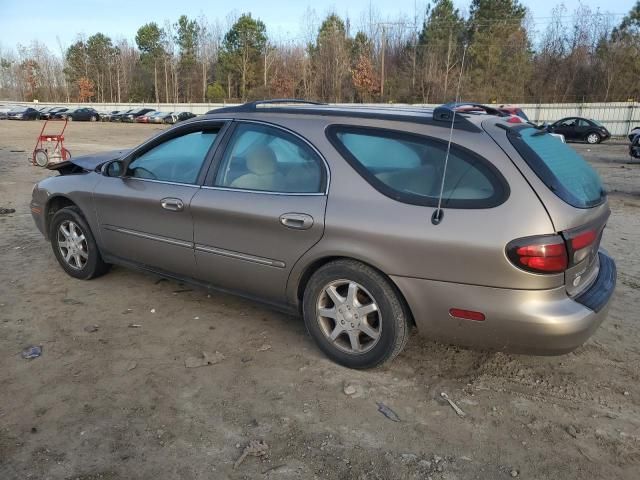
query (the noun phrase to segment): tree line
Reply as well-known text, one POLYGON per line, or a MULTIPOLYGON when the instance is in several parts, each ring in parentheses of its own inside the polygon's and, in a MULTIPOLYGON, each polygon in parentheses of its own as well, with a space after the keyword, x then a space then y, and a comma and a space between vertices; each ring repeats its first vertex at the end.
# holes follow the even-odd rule
POLYGON ((115 40, 103 33, 81 38, 55 55, 39 40, 12 50, 0 50, 0 99, 64 102, 231 102, 272 98, 300 98, 333 102, 381 102, 438 103, 460 98, 485 102, 540 102, 621 101, 640 98, 640 0, 625 17, 595 12, 582 4, 571 14, 560 4, 546 22, 537 22, 517 0, 471 0, 467 16, 463 16, 450 0, 434 0, 422 13, 384 21, 372 10, 363 14, 359 27, 353 28, 351 20, 332 12, 316 22, 314 11, 308 11, 306 32, 298 38, 278 39, 269 37, 265 23, 247 13, 228 20, 226 29, 220 21, 180 16, 176 22, 148 23, 139 27, 133 42, 126 39, 115 40))

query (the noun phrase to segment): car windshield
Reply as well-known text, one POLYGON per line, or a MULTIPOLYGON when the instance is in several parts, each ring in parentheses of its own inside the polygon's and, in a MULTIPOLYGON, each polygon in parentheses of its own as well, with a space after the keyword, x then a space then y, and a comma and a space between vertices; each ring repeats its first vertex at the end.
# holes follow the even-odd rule
POLYGON ((600 122, 596 120, 592 119, 589 119, 591 122, 600 127, 604 127, 604 125, 600 122))
POLYGON ((15 113, 21 113, 26 111, 28 109, 24 107, 15 107, 11 109, 10 112, 15 113))
POLYGON ((521 129, 509 131, 508 138, 527 163, 547 186, 559 197, 567 203, 578 208, 588 208, 602 203, 605 193, 599 175, 575 150, 555 137, 535 128, 527 126, 521 129))

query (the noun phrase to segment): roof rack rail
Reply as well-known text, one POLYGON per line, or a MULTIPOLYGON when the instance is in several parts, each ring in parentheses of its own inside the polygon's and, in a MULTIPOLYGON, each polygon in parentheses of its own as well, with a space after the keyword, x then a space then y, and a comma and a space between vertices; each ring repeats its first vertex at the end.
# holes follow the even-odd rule
POLYGON ((328 105, 325 103, 300 99, 272 99, 270 100, 266 100, 249 102, 234 106, 224 107, 208 111, 207 114, 218 113, 228 113, 251 112, 256 111, 258 106, 262 105, 283 104, 293 104, 316 105, 316 106, 323 105, 328 105))
MULTIPOLYGON (((358 108, 357 104, 350 106, 335 106, 325 103, 293 99, 278 99, 252 102, 234 106, 224 107, 208 111, 207 114, 248 113, 257 112, 260 105, 275 105, 272 109, 263 109, 272 113, 298 114, 343 117, 350 117, 399 121, 442 126, 442 121, 450 124, 453 118, 454 109, 450 108, 446 105, 440 106, 433 110, 425 110, 423 115, 418 109, 398 109, 381 107, 377 108, 358 108), (297 108, 291 104, 307 105, 309 108, 297 108)), ((481 132, 482 130, 464 115, 455 115, 454 128, 474 132, 481 132)))

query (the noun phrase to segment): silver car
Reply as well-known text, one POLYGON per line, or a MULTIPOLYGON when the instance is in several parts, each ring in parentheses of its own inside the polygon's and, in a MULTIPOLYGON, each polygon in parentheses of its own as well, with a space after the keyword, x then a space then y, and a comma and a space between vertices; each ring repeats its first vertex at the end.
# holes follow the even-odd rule
POLYGON ((60 175, 44 179, 34 187, 31 208, 36 225, 49 241, 62 268, 74 278, 90 279, 108 272, 110 264, 120 264, 250 297, 303 316, 308 331, 322 351, 337 363, 354 368, 371 368, 388 361, 403 350, 413 326, 427 338, 463 345, 535 354, 560 354, 573 350, 587 340, 605 318, 616 281, 615 261, 598 246, 610 211, 598 174, 570 147, 533 125, 482 112, 456 113, 446 106, 435 109, 348 107, 298 103, 258 102, 217 110, 164 131, 134 149, 74 158, 58 167, 60 175))

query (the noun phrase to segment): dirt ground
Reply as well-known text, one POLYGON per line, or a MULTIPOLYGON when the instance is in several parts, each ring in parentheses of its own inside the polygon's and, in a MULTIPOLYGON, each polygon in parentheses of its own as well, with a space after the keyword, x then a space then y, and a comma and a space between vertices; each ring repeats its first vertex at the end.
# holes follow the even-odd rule
MULTIPOLYGON (((634 479, 640 479, 640 164, 629 164, 625 144, 575 145, 600 172, 610 192, 612 214, 603 242, 619 263, 618 286, 608 320, 582 348, 562 357, 533 357, 476 351, 432 343, 414 334, 404 352, 386 368, 365 372, 351 371, 331 363, 314 347, 300 320, 235 297, 214 293, 116 267, 108 275, 87 283, 66 276, 31 219, 28 203, 33 183, 50 172, 28 165, 27 158, 42 123, 0 121, 0 207, 16 208, 16 213, 0 216, 0 480, 49 479, 374 479, 634 479), (268 458, 248 457, 236 470, 232 467, 251 439, 268 443, 268 458), (199 368, 185 368, 185 360, 202 352, 212 355, 219 363, 199 368), (26 361, 19 353, 28 345, 43 345, 42 357, 26 361), (467 413, 463 419, 440 397, 444 391, 467 413), (377 411, 380 403, 393 410, 401 420, 396 423, 377 411), (349 385, 356 387, 353 395, 344 394, 349 385)), ((75 123, 67 131, 68 147, 74 155, 137 145, 161 126, 75 123)))

